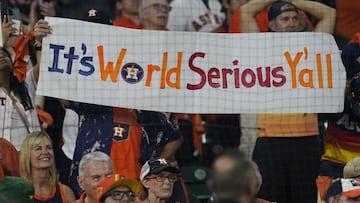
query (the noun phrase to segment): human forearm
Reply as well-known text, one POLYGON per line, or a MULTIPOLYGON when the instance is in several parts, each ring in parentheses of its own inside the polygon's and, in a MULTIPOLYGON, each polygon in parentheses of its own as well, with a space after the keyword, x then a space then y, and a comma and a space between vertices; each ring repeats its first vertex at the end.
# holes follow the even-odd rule
POLYGON ((183 143, 183 138, 181 137, 173 141, 166 144, 163 149, 159 157, 167 159, 171 159, 175 154, 178 149, 180 148, 183 143))
POLYGON ((259 32, 259 28, 256 21, 256 15, 273 3, 277 1, 278 0, 250 0, 249 2, 240 7, 240 32, 248 33, 255 32, 259 32))
POLYGON ((336 10, 322 3, 313 1, 301 0, 294 0, 292 1, 291 1, 297 8, 303 10, 308 13, 315 17, 318 21, 314 29, 315 32, 318 32, 333 33, 335 27, 336 17, 336 10))

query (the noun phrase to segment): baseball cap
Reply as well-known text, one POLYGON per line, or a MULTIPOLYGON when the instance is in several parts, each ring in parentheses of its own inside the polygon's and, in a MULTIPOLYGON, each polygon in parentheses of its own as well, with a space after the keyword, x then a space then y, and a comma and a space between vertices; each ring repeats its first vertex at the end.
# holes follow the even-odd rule
POLYGON ((357 157, 348 162, 345 166, 343 170, 343 174, 344 178, 354 178, 360 176, 360 157, 357 157))
POLYGON ((97 201, 98 202, 103 201, 103 199, 110 191, 119 186, 124 186, 128 187, 131 191, 137 195, 139 194, 141 190, 141 186, 140 182, 134 179, 126 178, 123 176, 118 175, 120 174, 115 174, 114 176, 105 178, 101 180, 97 187, 96 197, 97 201))
POLYGON ((298 10, 292 3, 285 1, 278 1, 274 3, 273 3, 269 9, 268 14, 268 20, 271 21, 284 12, 293 11, 297 12, 298 14, 298 10))
POLYGON ((101 9, 96 9, 92 8, 88 10, 84 13, 82 17, 82 20, 90 22, 98 23, 103 24, 112 25, 112 19, 110 15, 106 11, 101 9))
POLYGON ((0 202, 5 203, 33 203, 34 189, 31 183, 22 178, 14 176, 4 176, 0 182, 0 202))
POLYGON ((345 196, 349 198, 353 198, 358 197, 360 196, 360 183, 353 179, 347 179, 343 178, 338 180, 337 180, 331 184, 327 191, 325 195, 325 200, 328 201, 330 197, 340 194, 345 196))
POLYGON ((179 170, 175 167, 170 164, 167 160, 163 158, 158 158, 160 159, 153 159, 146 161, 141 170, 140 176, 140 180, 142 180, 148 175, 152 174, 156 174, 160 172, 165 170, 170 171, 175 173, 179 173, 179 170))

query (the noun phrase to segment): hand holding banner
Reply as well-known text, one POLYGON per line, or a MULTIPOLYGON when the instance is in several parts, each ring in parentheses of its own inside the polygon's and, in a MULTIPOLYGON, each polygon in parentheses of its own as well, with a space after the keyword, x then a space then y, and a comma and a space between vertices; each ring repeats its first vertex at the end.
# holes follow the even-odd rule
POLYGON ((46 18, 53 29, 52 34, 43 40, 40 79, 37 94, 82 102, 104 105, 168 112, 201 113, 255 113, 264 112, 269 113, 294 112, 311 113, 338 112, 342 111, 345 85, 345 70, 342 64, 338 48, 332 36, 325 33, 265 33, 243 34, 223 34, 142 30, 137 30, 60 18, 46 18))

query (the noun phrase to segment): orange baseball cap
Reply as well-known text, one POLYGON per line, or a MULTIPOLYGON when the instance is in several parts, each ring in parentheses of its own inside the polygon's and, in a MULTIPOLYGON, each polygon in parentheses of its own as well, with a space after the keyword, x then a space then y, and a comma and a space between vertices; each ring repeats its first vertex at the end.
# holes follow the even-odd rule
POLYGON ((140 182, 135 179, 126 178, 123 176, 118 175, 120 174, 115 174, 114 176, 105 178, 102 180, 100 182, 97 187, 96 196, 97 203, 98 202, 100 202, 110 191, 119 186, 124 186, 128 187, 131 191, 137 195, 139 195, 139 194, 141 190, 141 186, 140 182))

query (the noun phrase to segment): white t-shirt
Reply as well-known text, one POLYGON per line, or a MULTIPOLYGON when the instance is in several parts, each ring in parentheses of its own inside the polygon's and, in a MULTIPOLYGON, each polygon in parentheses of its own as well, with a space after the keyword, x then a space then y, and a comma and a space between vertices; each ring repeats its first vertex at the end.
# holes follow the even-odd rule
POLYGON ((172 8, 169 15, 168 26, 169 30, 174 31, 191 31, 210 32, 221 25, 225 18, 225 14, 221 12, 221 3, 217 0, 209 0, 209 7, 208 9, 202 0, 173 0, 171 4, 172 8))
POLYGON ((76 140, 78 132, 78 127, 79 117, 77 113, 71 109, 66 108, 65 111, 65 115, 63 123, 62 135, 64 143, 62 147, 62 149, 64 153, 68 158, 72 160, 76 143, 76 140))
MULTIPOLYGON (((16 109, 13 105, 13 103, 11 99, 1 87, 0 90, 0 119, 1 123, 0 124, 1 136, 6 139, 13 144, 19 152, 23 141, 28 134, 26 127, 21 117, 16 109)), ((24 115, 28 122, 30 132, 40 131, 40 127, 38 118, 36 112, 35 108, 31 109, 25 109, 23 105, 21 104, 19 99, 15 97, 11 91, 12 96, 17 100, 17 105, 22 114, 24 115)), ((32 100, 32 104, 34 105, 33 97, 34 98, 35 91, 30 91, 29 88, 36 88, 35 83, 31 83, 31 81, 34 81, 32 70, 27 74, 27 78, 25 82, 28 87, 29 95, 32 100)))

